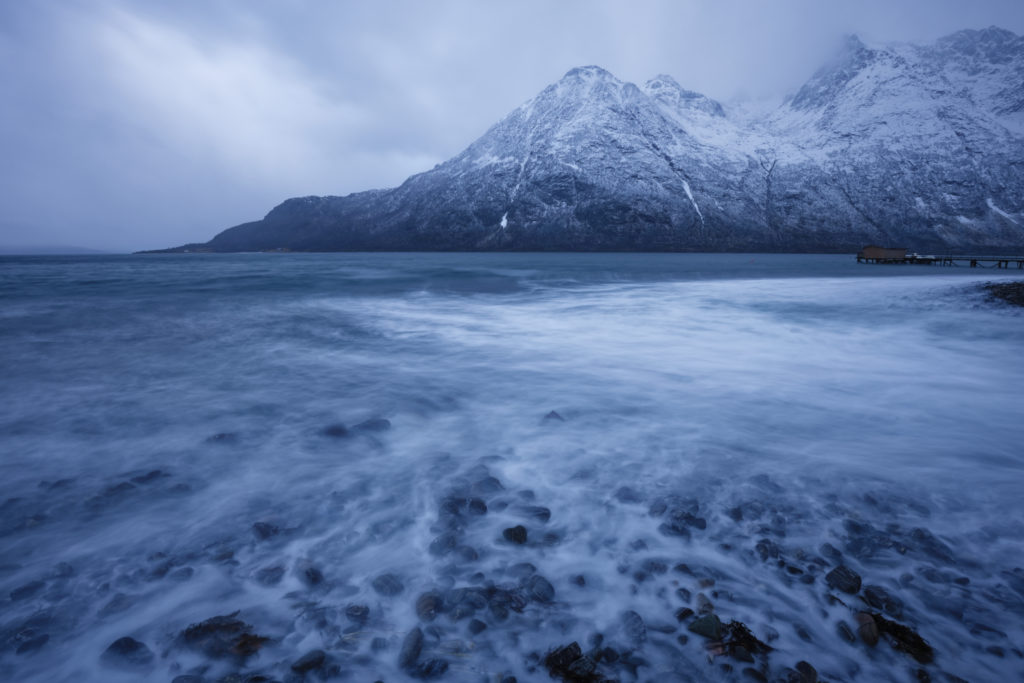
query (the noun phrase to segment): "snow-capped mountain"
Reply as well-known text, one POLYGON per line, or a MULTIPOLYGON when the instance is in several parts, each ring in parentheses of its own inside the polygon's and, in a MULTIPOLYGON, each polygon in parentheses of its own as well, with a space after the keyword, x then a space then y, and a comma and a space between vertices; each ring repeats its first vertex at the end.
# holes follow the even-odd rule
POLYGON ((757 115, 685 89, 669 76, 659 75, 640 86, 621 81, 597 66, 576 68, 504 118, 456 157, 391 189, 334 197, 308 197, 286 200, 262 220, 228 229, 204 245, 181 247, 219 251, 275 249, 310 250, 751 250, 789 251, 851 250, 872 242, 919 250, 1005 249, 1024 246, 1024 38, 995 27, 957 32, 927 46, 904 45, 868 46, 854 37, 794 95, 775 110, 757 115))

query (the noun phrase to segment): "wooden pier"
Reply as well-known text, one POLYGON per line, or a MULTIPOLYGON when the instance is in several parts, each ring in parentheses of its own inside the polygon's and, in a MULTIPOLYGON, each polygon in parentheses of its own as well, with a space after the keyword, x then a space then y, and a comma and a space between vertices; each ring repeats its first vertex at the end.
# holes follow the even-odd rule
POLYGON ((955 266, 976 268, 1017 269, 1024 269, 1024 256, 976 255, 921 255, 914 253, 908 254, 906 249, 900 248, 887 248, 875 246, 867 246, 857 256, 857 263, 926 265, 955 266))

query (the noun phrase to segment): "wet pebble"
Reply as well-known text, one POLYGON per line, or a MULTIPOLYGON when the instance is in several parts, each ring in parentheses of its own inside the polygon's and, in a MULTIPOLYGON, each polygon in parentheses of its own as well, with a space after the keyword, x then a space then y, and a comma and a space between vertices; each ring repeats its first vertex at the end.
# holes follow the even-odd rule
POLYGON ((643 496, 636 490, 628 486, 623 486, 615 491, 614 496, 617 501, 621 503, 634 504, 643 502, 643 496))
POLYGON ((915 549, 933 558, 940 560, 945 563, 952 563, 954 559, 953 553, 949 546, 942 542, 929 531, 923 528, 913 528, 910 533, 909 538, 915 549))
POLYGON ((473 494, 479 495, 493 494, 503 491, 504 487, 498 479, 492 476, 486 476, 473 483, 472 488, 473 494))
POLYGON ((407 634, 403 641, 398 659, 399 666, 406 669, 412 667, 416 662, 419 657, 422 650, 424 637, 423 632, 418 626, 407 634))
POLYGON ((230 614, 218 616, 190 625, 179 636, 186 645, 212 658, 247 657, 257 653, 269 639, 252 633, 252 627, 236 617, 238 612, 230 614))
POLYGON ((504 539, 512 543, 521 545, 527 543, 527 529, 521 525, 516 525, 516 526, 504 529, 503 534, 504 539))
POLYGON ((263 521, 252 524, 252 531, 257 540, 266 540, 281 533, 279 527, 271 523, 263 521))
POLYGON ((350 604, 345 609, 345 617, 351 622, 358 625, 362 625, 369 619, 370 611, 368 606, 359 604, 350 604))
POLYGON ((820 546, 819 551, 824 557, 834 563, 842 563, 842 553, 830 543, 826 542, 820 546))
POLYGON ((801 675, 800 683, 817 683, 819 679, 817 670, 812 665, 805 661, 799 661, 795 666, 796 671, 801 675))
POLYGON ((863 599, 865 603, 874 608, 885 612, 896 618, 900 618, 903 612, 904 606, 903 602, 880 586, 874 585, 866 585, 863 589, 863 599))
POLYGON ((597 667, 597 661, 592 657, 583 653, 578 643, 574 641, 568 645, 556 648, 548 653, 544 659, 544 665, 548 670, 550 677, 559 678, 569 681, 590 681, 601 680, 593 677, 597 667))
POLYGON ((29 598, 37 593, 45 586, 45 582, 40 580, 36 580, 15 588, 15 589, 10 592, 10 598, 15 601, 22 600, 29 598))
POLYGON ((855 614, 855 619, 858 625, 858 633, 862 641, 870 647, 877 645, 879 637, 877 625, 871 615, 863 612, 855 614))
POLYGON ((404 589, 404 585, 398 577, 391 573, 386 573, 378 576, 372 581, 372 586, 375 591, 382 596, 391 597, 400 594, 404 589))
POLYGON ((296 576, 306 585, 311 588, 318 586, 324 582, 324 576, 321 570, 315 565, 307 561, 302 561, 297 564, 295 570, 296 576))
POLYGON ((622 617, 622 626, 627 639, 634 645, 638 645, 647 640, 647 628, 643 619, 637 612, 630 610, 624 613, 622 617))
POLYGON ((667 573, 668 569, 668 564, 664 561, 652 558, 644 560, 641 566, 644 572, 654 575, 662 575, 667 573))
POLYGON ((868 615, 876 624, 877 631, 885 634, 893 647, 912 656, 916 661, 922 664, 928 664, 932 662, 934 657, 934 650, 918 633, 908 626, 886 619, 882 615, 876 613, 868 615))
POLYGON ((270 567, 265 567, 260 569, 255 572, 254 577, 257 582, 263 585, 268 586, 275 585, 280 582, 283 577, 285 572, 285 568, 281 566, 274 566, 270 567))
POLYGON ((349 430, 343 423, 334 423, 324 428, 322 432, 324 436, 335 438, 343 438, 349 435, 349 430))
POLYGON ((433 658, 418 664, 411 673, 415 678, 426 679, 431 679, 441 677, 448 671, 449 665, 447 660, 439 658, 433 658))
POLYGON ((720 640, 722 637, 722 625, 718 617, 713 614, 707 614, 696 619, 688 625, 688 630, 711 640, 720 640))
POLYGON ((103 652, 102 658, 106 663, 123 667, 141 668, 146 667, 154 661, 154 656, 152 652, 145 644, 130 637, 125 636, 115 641, 103 652))
POLYGON ((840 565, 827 574, 825 578, 827 584, 832 588, 850 594, 855 594, 861 589, 861 577, 855 572, 844 565, 840 565))
POLYGON ((530 598, 538 602, 545 603, 551 602, 554 598, 555 594, 555 590, 551 583, 542 576, 538 574, 531 577, 526 582, 525 586, 530 598))
POLYGON ((326 654, 323 650, 315 649, 308 652, 291 664, 291 670, 297 673, 304 674, 311 671, 319 669, 323 666, 326 658, 326 654))
POLYGON ((417 616, 423 621, 430 622, 434 620, 443 607, 443 599, 440 593, 433 591, 429 591, 422 594, 417 598, 415 606, 417 616))

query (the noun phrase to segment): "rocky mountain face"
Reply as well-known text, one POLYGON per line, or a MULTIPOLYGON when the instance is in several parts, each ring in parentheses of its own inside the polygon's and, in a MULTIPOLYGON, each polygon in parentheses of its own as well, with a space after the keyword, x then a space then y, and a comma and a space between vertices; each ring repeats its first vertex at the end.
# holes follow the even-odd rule
POLYGON ((1003 250, 1024 247, 1024 38, 999 28, 955 33, 928 46, 898 45, 870 47, 851 36, 832 62, 822 67, 797 93, 772 112, 755 112, 722 104, 660 75, 640 86, 623 82, 597 66, 576 68, 504 118, 456 157, 391 189, 336 196, 287 199, 261 220, 227 229, 207 243, 172 250, 492 250, 829 251, 854 250, 868 243, 903 246, 919 251, 1003 250))

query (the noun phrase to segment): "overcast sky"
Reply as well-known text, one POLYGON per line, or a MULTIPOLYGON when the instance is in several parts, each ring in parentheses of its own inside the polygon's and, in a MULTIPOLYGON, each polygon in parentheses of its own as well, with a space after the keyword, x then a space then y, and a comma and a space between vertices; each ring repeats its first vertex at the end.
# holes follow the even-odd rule
POLYGON ((391 186, 458 153, 504 115, 576 65, 599 64, 626 81, 641 82, 661 72, 674 76, 683 86, 725 101, 735 97, 778 97, 797 88, 836 47, 843 33, 857 33, 867 42, 928 42, 956 30, 997 25, 1024 35, 1024 0, 765 0, 495 1, 377 0, 361 2, 297 0, 14 0, 0 3, 0 246, 73 245, 121 252, 207 240, 225 227, 259 218, 287 196, 343 193, 391 186))

